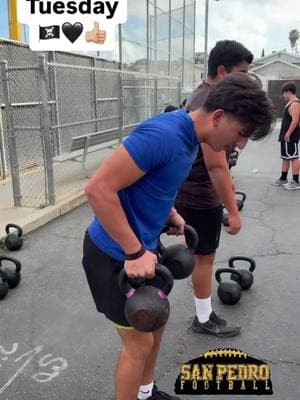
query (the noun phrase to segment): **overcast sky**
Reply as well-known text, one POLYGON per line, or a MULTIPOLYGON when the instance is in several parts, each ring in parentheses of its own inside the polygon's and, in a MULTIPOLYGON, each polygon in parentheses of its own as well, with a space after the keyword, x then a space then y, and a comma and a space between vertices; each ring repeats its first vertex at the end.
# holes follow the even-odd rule
MULTIPOLYGON (((251 50, 255 55, 255 57, 260 57, 264 47, 265 51, 265 55, 282 49, 291 50, 288 38, 290 29, 298 29, 300 32, 300 0, 209 0, 209 31, 208 50, 211 49, 217 40, 225 39, 232 39, 239 40, 251 50)), ((196 0, 197 13, 196 16, 196 51, 204 51, 204 45, 205 0, 196 0)), ((300 40, 297 46, 300 53, 300 40)))

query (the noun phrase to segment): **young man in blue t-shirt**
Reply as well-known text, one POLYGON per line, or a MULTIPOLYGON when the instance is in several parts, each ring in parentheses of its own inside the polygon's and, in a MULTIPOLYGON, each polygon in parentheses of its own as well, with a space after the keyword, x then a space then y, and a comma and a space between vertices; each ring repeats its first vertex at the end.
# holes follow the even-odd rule
POLYGON ((123 267, 129 278, 153 278, 155 273, 157 240, 164 223, 169 222, 177 228, 176 234, 183 234, 185 222, 173 206, 177 191, 187 176, 196 156, 199 142, 207 143, 215 152, 234 147, 244 148, 250 138, 256 140, 264 137, 270 132, 273 120, 272 107, 263 91, 246 74, 230 74, 212 88, 203 106, 188 114, 186 110, 180 110, 155 116, 140 124, 109 157, 96 172, 86 186, 86 194, 95 216, 88 228, 84 242, 83 264, 87 278, 97 309, 113 322, 122 340, 122 348, 119 355, 115 375, 115 390, 116 400, 170 400, 179 398, 160 391, 154 384, 154 371, 164 327, 149 333, 137 331, 130 326, 124 314, 125 295, 120 291, 117 281, 118 274, 123 267))

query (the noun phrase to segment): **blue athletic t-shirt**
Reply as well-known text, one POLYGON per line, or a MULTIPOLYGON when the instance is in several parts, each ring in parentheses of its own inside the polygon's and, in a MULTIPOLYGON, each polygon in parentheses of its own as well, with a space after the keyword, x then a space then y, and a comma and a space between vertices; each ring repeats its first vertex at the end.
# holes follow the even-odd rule
MULTIPOLYGON (((132 185, 119 191, 119 197, 129 223, 135 234, 146 249, 151 250, 156 250, 158 237, 174 203, 177 191, 187 176, 196 156, 199 144, 194 127, 193 121, 185 110, 178 110, 173 112, 159 114, 139 124, 123 142, 125 148, 138 167, 145 172, 144 176, 132 185)), ((122 248, 107 233, 98 219, 94 217, 88 228, 88 232, 91 239, 101 250, 117 260, 125 260, 125 254, 122 248)))

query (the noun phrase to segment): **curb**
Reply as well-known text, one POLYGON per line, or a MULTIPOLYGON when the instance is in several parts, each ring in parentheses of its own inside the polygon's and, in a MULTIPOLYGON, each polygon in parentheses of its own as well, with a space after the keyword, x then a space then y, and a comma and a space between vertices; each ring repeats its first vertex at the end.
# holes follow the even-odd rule
MULTIPOLYGON (((87 202, 86 197, 83 191, 53 206, 48 206, 43 209, 38 209, 34 210, 32 214, 28 216, 18 219, 15 223, 21 226, 24 234, 26 234, 46 224, 52 220, 78 207, 87 202)), ((4 236, 0 235, 0 240, 5 239, 6 235, 4 236)))

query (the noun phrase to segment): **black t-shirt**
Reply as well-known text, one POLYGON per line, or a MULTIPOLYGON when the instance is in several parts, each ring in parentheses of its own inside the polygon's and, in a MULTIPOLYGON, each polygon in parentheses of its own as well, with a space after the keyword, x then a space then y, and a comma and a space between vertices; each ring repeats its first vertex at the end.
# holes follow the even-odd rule
MULTIPOLYGON (((282 120, 281 127, 278 140, 280 141, 284 141, 284 137, 289 128, 290 125, 292 121, 292 118, 289 112, 289 107, 290 107, 292 103, 296 102, 300 103, 300 100, 294 100, 292 101, 286 105, 283 111, 283 115, 282 120)), ((300 131, 299 122, 297 126, 295 129, 292 133, 290 137, 289 141, 293 143, 297 143, 299 141, 300 137, 300 131)))
MULTIPOLYGON (((196 159, 188 176, 178 192, 175 205, 194 209, 210 209, 219 206, 221 202, 217 194, 211 181, 205 164, 201 146, 200 144, 198 153, 196 159)), ((187 100, 186 107, 189 111, 193 111, 203 105, 210 89, 210 85, 204 82, 198 86, 187 100)))

